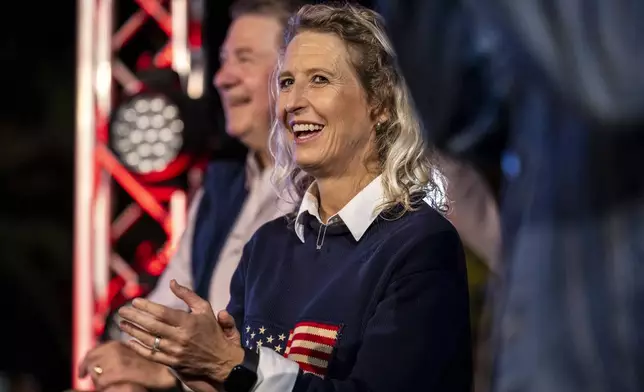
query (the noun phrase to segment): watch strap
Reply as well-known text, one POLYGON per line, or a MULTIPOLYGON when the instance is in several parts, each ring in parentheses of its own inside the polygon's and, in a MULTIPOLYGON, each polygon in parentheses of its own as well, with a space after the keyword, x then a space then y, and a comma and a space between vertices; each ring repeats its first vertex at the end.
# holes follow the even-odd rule
POLYGON ((259 350, 255 351, 245 347, 243 347, 244 351, 244 358, 241 364, 234 367, 223 383, 224 390, 227 392, 250 392, 254 387, 257 381, 258 377, 257 373, 259 364, 259 350))
POLYGON ((242 366, 256 374, 258 369, 259 361, 259 348, 256 350, 252 350, 246 347, 243 347, 244 351, 244 359, 241 365, 242 366))

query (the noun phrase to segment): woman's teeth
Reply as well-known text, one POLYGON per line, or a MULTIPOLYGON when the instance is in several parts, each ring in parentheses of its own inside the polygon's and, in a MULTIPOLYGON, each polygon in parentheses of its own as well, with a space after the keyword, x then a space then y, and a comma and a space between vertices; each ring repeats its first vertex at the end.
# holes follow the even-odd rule
POLYGON ((310 137, 324 128, 324 126, 316 124, 295 124, 292 128, 296 138, 301 139, 305 139, 310 137))

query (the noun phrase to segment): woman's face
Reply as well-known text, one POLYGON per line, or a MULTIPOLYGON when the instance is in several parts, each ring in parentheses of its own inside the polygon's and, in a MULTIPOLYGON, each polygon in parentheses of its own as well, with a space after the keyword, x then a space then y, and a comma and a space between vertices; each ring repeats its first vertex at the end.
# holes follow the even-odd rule
POLYGON ((374 156, 375 139, 374 128, 375 122, 372 118, 366 94, 359 81, 350 60, 350 55, 344 42, 334 34, 310 32, 304 32, 297 35, 288 45, 279 75, 279 91, 277 103, 277 113, 287 133, 287 141, 293 144, 294 158, 299 167, 315 176, 339 176, 357 173, 364 169, 364 163, 374 156))

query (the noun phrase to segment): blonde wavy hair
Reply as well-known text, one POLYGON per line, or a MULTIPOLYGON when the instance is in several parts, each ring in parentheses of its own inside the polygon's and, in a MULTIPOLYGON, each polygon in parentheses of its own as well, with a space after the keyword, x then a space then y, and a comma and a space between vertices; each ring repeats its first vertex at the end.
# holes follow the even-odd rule
MULTIPOLYGON (((385 202, 378 208, 379 212, 400 204, 403 208, 402 212, 414 210, 414 205, 423 197, 438 211, 444 213, 448 211, 445 179, 438 168, 438 164, 432 149, 425 145, 422 135, 422 126, 414 107, 410 93, 397 64, 395 52, 385 32, 383 20, 379 14, 362 6, 346 4, 338 5, 320 4, 302 6, 290 19, 285 31, 284 43, 271 87, 272 98, 275 103, 278 92, 277 74, 282 65, 285 49, 295 36, 304 31, 335 34, 345 42, 358 78, 376 115, 385 114, 387 120, 376 127, 376 143, 385 197, 385 202)), ((269 147, 274 160, 273 181, 280 195, 288 194, 292 202, 299 202, 314 179, 299 168, 294 161, 292 146, 286 138, 286 131, 279 120, 279 114, 275 114, 270 134, 269 147)))

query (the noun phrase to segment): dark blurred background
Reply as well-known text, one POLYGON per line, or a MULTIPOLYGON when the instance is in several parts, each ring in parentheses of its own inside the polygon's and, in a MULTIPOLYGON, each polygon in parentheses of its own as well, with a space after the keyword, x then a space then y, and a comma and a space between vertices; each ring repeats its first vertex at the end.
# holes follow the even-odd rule
POLYGON ((0 37, 0 48, 3 58, 0 78, 5 96, 0 108, 0 295, 2 350, 0 357, 0 373, 5 381, 42 384, 44 379, 54 389, 61 390, 69 386, 69 370, 71 347, 72 219, 73 201, 74 95, 75 61, 75 2, 43 2, 13 2, 11 14, 6 14, 0 37))

